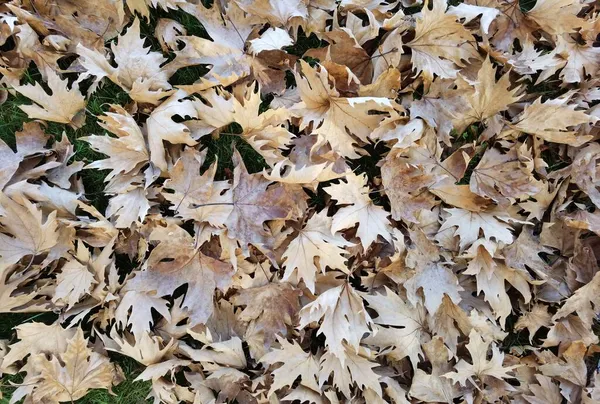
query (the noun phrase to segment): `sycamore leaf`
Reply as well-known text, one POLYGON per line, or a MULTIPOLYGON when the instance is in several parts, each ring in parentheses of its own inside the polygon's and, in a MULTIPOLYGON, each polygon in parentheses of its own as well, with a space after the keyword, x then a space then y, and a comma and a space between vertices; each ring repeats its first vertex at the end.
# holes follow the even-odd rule
POLYGON ((223 90, 210 89, 202 93, 203 103, 196 99, 193 104, 202 123, 200 133, 227 128, 233 121, 242 127, 241 136, 261 155, 269 165, 273 165, 282 159, 281 151, 289 144, 294 136, 288 129, 281 125, 289 116, 289 111, 283 108, 271 109, 261 113, 262 100, 258 85, 254 83, 242 84, 233 88, 233 94, 223 90), (243 95, 239 95, 241 91, 243 95))
POLYGON ((361 340, 365 334, 369 333, 373 323, 364 306, 362 299, 349 283, 344 283, 323 293, 313 302, 304 306, 300 312, 300 321, 299 328, 303 328, 308 324, 316 321, 323 320, 319 328, 319 334, 324 334, 326 339, 325 343, 328 348, 329 353, 338 357, 343 363, 345 354, 344 340, 353 350, 358 351, 361 340))
POLYGON ((68 346, 67 341, 75 336, 77 330, 73 329, 65 329, 57 323, 49 326, 42 323, 33 322, 19 325, 15 327, 17 336, 20 341, 11 345, 9 352, 4 356, 1 367, 6 368, 16 362, 22 360, 27 356, 42 353, 50 355, 58 355, 64 352, 68 346))
POLYGON ((480 15, 481 15, 480 27, 483 33, 488 34, 490 26, 494 20, 500 13, 498 9, 490 7, 482 7, 465 3, 461 3, 456 6, 449 7, 448 14, 452 14, 465 19, 465 23, 470 22, 480 15))
POLYGON ((107 136, 90 135, 79 139, 87 141, 94 150, 110 157, 103 160, 97 160, 87 165, 86 168, 91 169, 112 169, 105 179, 109 180, 119 174, 126 174, 131 172, 142 164, 148 162, 149 158, 149 153, 147 149, 145 137, 132 116, 124 109, 116 104, 111 106, 115 112, 109 112, 105 115, 99 117, 101 126, 117 136, 116 138, 107 136))
POLYGON ((549 100, 543 103, 539 97, 534 103, 527 105, 523 113, 513 121, 513 127, 519 131, 537 136, 546 141, 567 144, 574 146, 579 146, 585 143, 592 138, 588 135, 582 135, 576 136, 577 132, 567 128, 583 124, 590 122, 593 118, 583 111, 575 110, 576 106, 567 104, 567 98, 549 100))
POLYGON ((199 350, 193 349, 187 345, 182 345, 181 350, 189 356, 193 360, 199 362, 209 362, 241 369, 246 368, 246 360, 242 345, 241 338, 235 337, 225 341, 209 343, 204 346, 199 350))
POLYGON ((530 384, 529 388, 534 395, 526 395, 522 397, 532 404, 561 404, 563 401, 563 397, 561 396, 559 387, 553 383, 551 378, 543 375, 535 375, 535 376, 539 384, 530 384))
POLYGON ((471 356, 472 365, 462 359, 455 365, 456 371, 447 373, 442 376, 452 379, 455 382, 465 386, 467 379, 475 385, 474 376, 485 383, 487 378, 503 379, 512 377, 508 373, 519 366, 510 366, 504 367, 503 364, 504 355, 497 346, 492 345, 492 356, 490 360, 486 359, 491 342, 486 342, 478 332, 474 330, 469 334, 469 342, 466 346, 471 356))
POLYGON ((329 376, 333 374, 333 383, 347 398, 351 397, 350 388, 354 383, 362 390, 367 388, 373 390, 379 398, 382 396, 382 389, 379 380, 379 376, 372 370, 379 365, 371 361, 352 350, 348 350, 340 357, 332 352, 328 352, 323 355, 320 363, 319 384, 321 388, 329 376))
POLYGON ((79 90, 77 83, 74 83, 70 89, 67 88, 67 80, 63 80, 53 71, 49 69, 46 71, 47 79, 47 84, 51 92, 51 96, 46 92, 39 83, 32 85, 16 86, 15 90, 37 103, 32 105, 20 105, 19 108, 26 112, 31 119, 41 119, 60 123, 71 124, 76 127, 81 126, 85 119, 85 115, 78 116, 86 106, 85 98, 79 90))
POLYGON ((113 67, 105 57, 96 50, 89 49, 78 43, 76 50, 80 57, 80 63, 87 71, 80 77, 96 76, 94 88, 102 78, 107 77, 128 92, 131 98, 139 102, 157 105, 160 99, 170 94, 171 86, 168 81, 168 72, 160 67, 166 60, 161 53, 150 51, 150 47, 144 47, 145 39, 140 36, 140 20, 136 17, 133 23, 128 29, 126 33, 119 36, 118 40, 112 43, 111 48, 117 68, 113 67))
POLYGON ((115 319, 118 324, 125 326, 131 325, 131 330, 136 338, 150 331, 150 327, 154 320, 152 314, 153 310, 169 320, 170 314, 167 305, 167 301, 159 297, 153 296, 147 293, 132 290, 125 293, 120 302, 114 314, 115 319))
POLYGON ((62 268, 57 277, 57 285, 55 293, 52 299, 54 303, 61 300, 67 303, 69 309, 73 307, 83 296, 89 292, 93 284, 97 283, 92 273, 88 270, 87 266, 83 265, 75 259, 70 259, 62 268))
POLYGON ((386 294, 364 295, 365 299, 369 304, 379 315, 373 319, 375 324, 390 326, 395 328, 385 328, 379 327, 377 333, 366 338, 365 343, 380 346, 384 345, 389 337, 392 337, 389 342, 390 346, 394 346, 393 354, 395 360, 400 360, 408 355, 415 369, 419 362, 419 355, 423 355, 421 348, 421 339, 425 337, 422 322, 425 316, 421 306, 413 306, 403 300, 390 289, 386 288, 386 294))
POLYGON ((233 306, 247 306, 239 315, 238 320, 248 323, 245 336, 254 357, 262 357, 267 351, 277 336, 287 337, 288 328, 295 324, 299 306, 298 299, 301 295, 300 291, 285 283, 270 283, 261 287, 241 290, 232 300, 233 306), (262 302, 258 306, 256 302, 262 302))
POLYGON ((483 197, 491 198, 502 206, 507 206, 515 199, 525 199, 536 194, 540 191, 541 187, 539 182, 535 180, 531 171, 520 159, 515 149, 511 149, 508 153, 504 154, 494 148, 486 151, 472 173, 469 186, 471 191, 483 197))
POLYGON ((29 122, 23 124, 23 130, 15 133, 16 153, 0 138, 0 158, 3 163, 0 169, 0 189, 3 189, 5 185, 9 182, 18 169, 20 164, 26 157, 44 152, 44 147, 48 141, 48 137, 42 129, 41 125, 37 122, 29 122))
POLYGON ((326 210, 312 216, 298 234, 290 243, 281 257, 286 259, 284 265, 286 269, 282 280, 294 279, 303 280, 308 289, 314 292, 316 275, 320 271, 324 273, 326 268, 337 269, 347 272, 345 253, 344 247, 353 245, 340 236, 332 232, 332 219, 326 215, 326 210))
POLYGON ((345 178, 347 182, 341 182, 337 184, 333 184, 323 189, 340 205, 350 205, 339 209, 333 217, 331 229, 332 233, 345 229, 353 227, 358 224, 357 234, 365 251, 376 241, 379 235, 390 242, 391 238, 391 227, 387 218, 388 214, 382 207, 374 204, 369 195, 370 191, 367 185, 367 176, 363 174, 359 176, 353 173, 348 173, 345 178))
POLYGON ((509 219, 502 217, 498 218, 495 214, 484 212, 471 212, 461 209, 445 209, 450 215, 442 225, 440 231, 456 227, 454 234, 460 237, 460 246, 462 250, 476 241, 480 236, 481 230, 486 240, 493 238, 497 241, 509 244, 515 239, 510 231, 511 227, 499 220, 507 221, 509 219))
POLYGON ((551 315, 548 311, 547 306, 539 304, 535 304, 531 309, 531 310, 525 313, 520 317, 515 325, 516 330, 528 329, 530 342, 533 342, 533 339, 537 331, 542 327, 550 328, 551 322, 551 315))
POLYGON ((190 313, 190 319, 192 326, 201 323, 205 323, 213 312, 213 294, 216 288, 223 289, 227 288, 232 281, 233 269, 231 264, 206 255, 197 249, 191 236, 181 228, 173 225, 170 238, 162 241, 152 251, 146 263, 146 269, 137 273, 136 277, 127 282, 126 289, 141 292, 150 292, 155 291, 157 296, 171 295, 176 289, 184 284, 188 284, 188 293, 183 303, 190 313))
POLYGON ((47 251, 56 245, 58 237, 56 211, 47 216, 44 221, 42 212, 38 207, 25 198, 21 197, 19 203, 0 192, 0 223, 8 234, 0 233, 0 269, 5 265, 10 265, 18 262, 21 258, 31 255, 31 261, 37 255, 47 251))
POLYGON ((584 360, 586 352, 586 347, 583 341, 578 341, 571 344, 562 354, 562 360, 544 364, 540 366, 540 370, 544 376, 557 377, 572 383, 578 386, 585 386, 587 383, 587 368, 584 360))
POLYGON ((290 218, 294 212, 297 201, 291 191, 283 185, 276 185, 269 187, 270 181, 265 180, 260 174, 249 174, 240 155, 236 150, 235 157, 236 167, 234 171, 234 179, 232 191, 232 202, 233 208, 225 224, 230 238, 236 238, 243 244, 251 243, 268 244, 269 233, 264 227, 264 223, 269 220, 290 218))
POLYGON ((199 173, 204 159, 203 155, 191 148, 187 148, 170 171, 170 179, 165 182, 164 187, 173 192, 163 192, 162 194, 172 205, 171 209, 180 217, 208 223, 217 227, 222 227, 232 210, 232 196, 229 184, 225 181, 213 181, 218 166, 214 165, 200 175, 199 173))
POLYGON ((479 58, 474 44, 476 39, 457 21, 455 16, 446 12, 447 4, 445 0, 433 0, 433 7, 430 11, 426 6, 422 12, 421 16, 417 21, 415 31, 415 38, 405 45, 412 49, 412 62, 417 74, 423 72, 427 80, 431 81, 435 75, 445 78, 455 78, 458 71, 455 66, 463 67, 463 60, 467 61, 472 58, 479 58))
POLYGON ((423 345, 427 357, 431 363, 431 375, 420 369, 416 369, 409 393, 412 397, 425 402, 452 402, 454 398, 460 394, 457 388, 446 378, 442 376, 452 369, 450 362, 451 357, 447 348, 443 345, 443 338, 437 337, 423 345))
POLYGON ((591 281, 577 290, 572 296, 567 299, 563 305, 552 318, 555 321, 572 313, 576 312, 584 323, 590 328, 600 308, 600 297, 597 292, 597 290, 600 286, 600 272, 597 272, 591 281))
POLYGON ((312 150, 328 143, 333 150, 343 156, 356 159, 359 155, 352 144, 366 141, 371 132, 378 126, 382 119, 382 114, 370 114, 369 111, 386 112, 393 108, 389 99, 381 97, 355 97, 351 98, 341 97, 337 90, 329 84, 329 74, 323 66, 318 70, 309 66, 306 62, 301 60, 302 76, 297 73, 296 78, 302 101, 291 108, 302 120, 302 129, 311 123, 318 127, 311 132, 319 138, 312 150), (351 136, 355 135, 358 140, 351 136))
POLYGON ((83 336, 83 331, 79 327, 73 338, 68 340, 66 352, 54 356, 49 360, 44 358, 36 365, 40 367, 40 375, 36 377, 37 385, 33 393, 34 400, 52 399, 61 402, 72 402, 81 398, 91 389, 111 389, 115 375, 115 369, 107 357, 92 351, 87 345, 87 340, 83 336))
POLYGON ((292 45, 293 41, 287 32, 279 28, 271 28, 264 32, 260 37, 256 39, 250 40, 250 50, 252 54, 257 54, 263 51, 274 50, 278 50, 284 47, 292 45))
POLYGON ((508 108, 509 105, 520 100, 515 95, 519 88, 509 90, 510 85, 509 72, 502 76, 498 82, 495 81, 496 72, 488 56, 484 61, 482 66, 478 73, 477 82, 475 85, 473 94, 468 97, 472 108, 473 119, 476 121, 483 121, 508 108))
POLYGON ((421 288, 424 298, 424 304, 430 314, 434 314, 442 303, 445 294, 457 305, 461 299, 459 292, 464 289, 458 284, 458 280, 453 271, 440 263, 431 263, 425 267, 418 269, 413 277, 404 283, 407 293, 408 298, 415 306, 420 299, 417 296, 417 291, 421 288))
POLYGON ((527 17, 533 20, 545 31, 553 35, 557 35, 574 32, 576 28, 582 27, 586 25, 586 21, 577 17, 577 14, 581 8, 581 4, 572 0, 541 0, 536 3, 532 9, 527 12, 527 17))
POLYGON ((190 135, 190 131, 185 124, 175 122, 172 118, 176 115, 183 117, 196 117, 196 112, 191 101, 183 99, 188 95, 184 90, 179 90, 153 111, 147 121, 147 132, 150 155, 150 160, 161 170, 167 170, 167 165, 164 141, 174 144, 185 144, 191 147, 197 143, 190 135))
POLYGON ((274 349, 260 358, 260 362, 271 366, 281 362, 281 366, 272 372, 274 379, 269 391, 269 396, 283 387, 287 386, 291 387, 297 378, 301 378, 300 384, 318 392, 319 388, 317 377, 319 373, 319 364, 312 354, 304 351, 296 342, 290 343, 285 339, 278 337, 278 340, 281 345, 281 349, 274 349))

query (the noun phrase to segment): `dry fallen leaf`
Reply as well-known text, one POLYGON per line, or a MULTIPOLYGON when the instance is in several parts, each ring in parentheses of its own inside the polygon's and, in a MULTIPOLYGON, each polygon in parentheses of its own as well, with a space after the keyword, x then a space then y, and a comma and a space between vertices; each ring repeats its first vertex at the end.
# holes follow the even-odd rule
POLYGON ((120 400, 189 403, 343 402, 593 403, 600 401, 600 378, 597 367, 600 272, 600 134, 599 25, 596 4, 571 0, 539 0, 529 5, 515 0, 426 1, 224 0, 213 2, 174 0, 99 0, 91 2, 28 0, 0 4, 0 316, 8 324, 25 321, 0 333, 0 392, 12 403, 75 402, 94 389, 110 389, 125 378, 137 380, 120 400), (125 356, 143 366, 136 378, 129 363, 119 369, 125 356))

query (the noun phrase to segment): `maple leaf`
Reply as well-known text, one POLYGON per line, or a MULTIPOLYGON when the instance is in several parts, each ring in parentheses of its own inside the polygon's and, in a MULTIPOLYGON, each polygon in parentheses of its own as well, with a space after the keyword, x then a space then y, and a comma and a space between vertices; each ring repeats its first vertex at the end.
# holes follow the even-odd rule
POLYGON ((313 150, 325 144, 329 144, 334 151, 348 158, 356 158, 360 156, 352 145, 359 142, 349 134, 355 135, 361 142, 366 142, 370 132, 378 126, 382 119, 382 115, 376 114, 369 114, 369 111, 387 112, 393 108, 389 99, 380 97, 341 97, 338 91, 329 85, 329 74, 323 66, 318 70, 309 66, 305 61, 300 61, 303 76, 296 72, 296 81, 303 101, 292 107, 292 112, 298 115, 302 120, 301 130, 311 123, 318 127, 311 132, 318 137, 317 143, 313 146, 313 150))
POLYGON ((423 72, 427 81, 431 81, 434 74, 443 78, 455 78, 458 71, 455 66, 464 67, 463 61, 479 57, 473 44, 476 42, 473 36, 457 21, 455 16, 446 12, 447 4, 445 0, 433 0, 433 8, 424 7, 421 17, 417 19, 415 30, 415 38, 405 45, 412 49, 411 59, 417 74, 423 72))
POLYGON ((299 328, 303 328, 308 324, 323 319, 318 334, 324 334, 326 338, 326 344, 330 353, 338 357, 343 363, 345 354, 344 340, 353 350, 358 351, 360 342, 365 333, 369 333, 373 323, 365 308, 361 298, 349 283, 346 282, 323 293, 313 302, 304 306, 300 312, 300 321, 299 328))
POLYGON ((337 269, 347 272, 345 253, 344 247, 353 245, 340 236, 332 232, 332 218, 328 217, 326 210, 313 215, 290 243, 282 256, 286 260, 284 264, 286 270, 282 279, 287 280, 291 278, 298 280, 302 279, 309 290, 314 293, 316 275, 319 270, 324 273, 326 268, 337 269))
POLYGON ((281 366, 273 371, 273 381, 268 394, 269 396, 277 390, 287 386, 290 388, 297 378, 301 378, 300 384, 315 391, 319 391, 318 379, 319 369, 319 364, 312 354, 306 352, 295 342, 290 343, 283 338, 278 337, 278 340, 281 345, 281 349, 274 349, 260 358, 260 362, 271 366, 281 362, 281 366))
POLYGON ((358 227, 357 234, 365 251, 376 241, 379 235, 390 242, 391 238, 391 228, 387 218, 388 214, 381 206, 375 205, 369 196, 370 190, 367 185, 367 174, 357 175, 353 173, 348 173, 345 177, 346 181, 331 185, 322 189, 340 204, 347 204, 352 206, 342 207, 334 214, 331 229, 332 233, 345 229, 353 227, 358 223, 358 227))
POLYGON ((83 331, 78 327, 73 338, 68 341, 66 351, 54 356, 49 360, 43 357, 36 365, 40 371, 40 375, 35 377, 36 386, 33 392, 33 399, 42 401, 48 399, 60 402, 72 402, 81 398, 91 389, 110 389, 115 378, 115 369, 107 357, 92 351, 87 345, 87 340, 83 336, 83 331))
POLYGON ((0 223, 8 234, 0 233, 0 268, 16 263, 24 257, 31 255, 31 263, 36 255, 47 251, 56 245, 58 237, 58 224, 56 220, 56 212, 51 213, 44 220, 42 212, 39 208, 24 197, 20 197, 17 202, 15 197, 11 198, 0 192, 0 223))
POLYGON ((508 373, 520 366, 516 365, 504 367, 503 364, 504 354, 500 352, 497 346, 492 345, 492 356, 490 360, 487 359, 487 355, 490 345, 489 341, 486 342, 478 332, 474 330, 469 334, 469 342, 466 347, 470 354, 472 360, 472 364, 467 363, 465 360, 461 359, 455 366, 456 371, 447 373, 442 376, 452 379, 455 382, 465 386, 467 379, 475 385, 474 376, 485 383, 487 378, 503 379, 512 377, 508 373))
POLYGON ((47 80, 47 84, 52 94, 48 94, 38 82, 33 85, 15 86, 15 90, 37 103, 32 105, 20 105, 19 108, 25 112, 30 118, 37 119, 41 119, 61 123, 70 124, 76 128, 82 126, 85 120, 85 115, 82 114, 86 104, 85 97, 80 93, 77 82, 72 85, 71 89, 67 88, 67 80, 63 80, 52 70, 46 69, 47 80))

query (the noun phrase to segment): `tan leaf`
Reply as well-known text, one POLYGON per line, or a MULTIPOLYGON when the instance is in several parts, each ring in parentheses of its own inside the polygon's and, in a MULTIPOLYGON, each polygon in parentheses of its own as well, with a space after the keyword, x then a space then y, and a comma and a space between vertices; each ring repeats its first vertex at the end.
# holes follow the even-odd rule
POLYGON ((85 98, 79 90, 77 83, 74 83, 71 88, 67 88, 67 80, 63 80, 53 71, 49 69, 46 71, 47 79, 47 85, 51 91, 51 95, 44 90, 39 83, 32 85, 16 86, 15 90, 32 100, 36 103, 32 105, 22 105, 18 107, 26 112, 30 118, 46 120, 61 123, 70 124, 75 127, 82 126, 86 115, 80 114, 85 107, 85 98))
POLYGON ((110 362, 108 358, 92 351, 87 345, 87 340, 83 336, 83 331, 79 327, 73 338, 68 341, 66 351, 58 355, 52 356, 51 360, 44 358, 40 361, 40 375, 36 377, 37 385, 33 393, 33 400, 51 399, 60 402, 72 402, 81 398, 91 389, 111 389, 115 375, 115 368, 110 362))
POLYGON ((415 31, 415 38, 405 45, 412 49, 412 62, 417 74, 423 72, 427 80, 432 81, 434 74, 443 78, 455 78, 458 71, 455 66, 464 67, 463 61, 478 57, 474 43, 476 42, 473 36, 457 21, 455 16, 446 12, 447 4, 445 0, 433 0, 433 7, 430 11, 427 7, 423 9, 421 16, 417 21, 415 31))
POLYGON ((387 218, 388 214, 381 206, 375 205, 369 196, 370 190, 367 184, 367 176, 363 174, 359 176, 353 173, 348 173, 345 178, 347 182, 341 182, 337 184, 333 184, 323 190, 336 200, 338 205, 349 205, 338 210, 333 217, 331 231, 334 233, 344 229, 350 228, 358 224, 357 234, 365 251, 375 242, 380 235, 386 240, 391 241, 391 227, 387 218))
POLYGON ((409 393, 414 398, 428 402, 443 402, 452 403, 454 398, 460 395, 458 389, 454 387, 453 382, 442 376, 452 369, 450 362, 450 356, 448 350, 444 345, 442 339, 438 337, 423 345, 427 358, 431 363, 431 375, 420 369, 416 369, 409 393))
POLYGON ((361 340, 365 334, 370 332, 373 323, 364 306, 362 299, 349 283, 344 283, 323 293, 313 302, 303 307, 300 313, 300 321, 299 328, 303 328, 308 324, 323 319, 319 329, 319 334, 324 334, 329 353, 343 359, 345 354, 344 340, 353 350, 358 351, 361 340))
POLYGON ((19 197, 19 203, 0 192, 0 223, 8 234, 0 233, 0 269, 5 265, 11 265, 18 262, 21 258, 31 255, 32 263, 35 256, 48 250, 56 245, 58 237, 58 224, 56 220, 56 212, 51 213, 44 220, 42 211, 35 205, 25 198, 19 197))
POLYGON ((537 136, 547 141, 551 142, 567 144, 574 146, 579 146, 587 142, 592 138, 588 135, 577 135, 577 131, 567 129, 573 127, 590 122, 593 119, 583 111, 575 110, 575 105, 569 105, 566 98, 560 98, 549 100, 543 103, 540 98, 533 103, 527 106, 522 114, 514 120, 513 127, 519 131, 537 136))
POLYGON ((490 346, 490 342, 485 342, 478 332, 474 330, 469 334, 469 342, 466 346, 471 356, 472 365, 462 359, 455 365, 456 371, 447 373, 442 376, 452 379, 455 383, 459 383, 464 386, 468 380, 475 385, 474 376, 485 382, 487 376, 498 379, 512 378, 508 373, 519 366, 516 365, 504 367, 503 364, 504 354, 500 352, 499 348, 493 344, 492 349, 492 356, 490 360, 487 359, 487 354, 490 346))
POLYGON ((316 128, 311 132, 319 138, 312 150, 328 143, 336 153, 349 158, 355 158, 359 156, 353 144, 366 141, 371 132, 377 127, 382 119, 382 115, 374 114, 369 114, 369 111, 377 111, 384 112, 391 109, 392 105, 389 99, 380 97, 355 97, 351 98, 341 97, 337 90, 329 85, 328 71, 322 65, 319 70, 312 68, 305 61, 300 61, 303 77, 296 73, 296 79, 302 100, 299 104, 294 105, 292 109, 302 120, 302 129, 312 122, 316 128))
POLYGON ((283 276, 282 280, 294 279, 298 282, 301 278, 309 290, 314 293, 316 276, 319 271, 325 273, 325 268, 338 269, 348 273, 346 265, 346 253, 344 248, 352 245, 341 236, 332 232, 332 220, 324 210, 312 216, 298 234, 290 243, 282 256, 286 260, 284 264, 286 270, 283 276))
POLYGON ((117 105, 110 106, 114 112, 109 112, 105 115, 98 118, 102 121, 98 124, 118 137, 92 135, 79 139, 87 141, 94 150, 110 157, 103 160, 97 160, 87 165, 86 168, 103 169, 112 169, 105 179, 109 180, 119 174, 132 172, 135 168, 139 169, 141 164, 149 162, 149 153, 147 149, 145 137, 132 116, 124 109, 117 105))
POLYGON ((295 324, 297 315, 300 308, 298 300, 301 295, 300 291, 285 283, 270 283, 265 286, 241 290, 232 300, 233 306, 247 306, 239 315, 239 320, 249 323, 245 336, 253 356, 257 358, 263 357, 278 336, 287 337, 289 328, 295 324))
POLYGON ((269 187, 270 181, 265 180, 260 174, 249 174, 237 150, 235 156, 236 165, 232 193, 232 199, 233 209, 225 223, 230 238, 237 238, 241 244, 255 243, 268 244, 270 233, 263 227, 266 221, 277 219, 289 219, 293 215, 295 207, 298 201, 289 189, 281 185, 276 185, 269 187))
POLYGON ((269 352, 260 358, 260 362, 271 366, 278 363, 283 364, 272 372, 274 379, 269 391, 269 395, 285 386, 291 387, 295 380, 299 377, 301 378, 301 384, 315 391, 319 391, 318 379, 319 369, 319 365, 317 361, 311 353, 306 353, 296 342, 290 343, 286 340, 282 338, 277 338, 281 345, 281 349, 274 349, 269 352))

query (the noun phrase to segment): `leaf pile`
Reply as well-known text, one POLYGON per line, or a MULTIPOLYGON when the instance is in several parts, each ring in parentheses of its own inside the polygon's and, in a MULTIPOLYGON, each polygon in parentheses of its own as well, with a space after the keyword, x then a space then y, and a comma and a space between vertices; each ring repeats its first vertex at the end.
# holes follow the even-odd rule
POLYGON ((598 119, 600 48, 597 4, 574 0, 540 0, 527 6, 514 0, 467 1, 449 6, 444 0, 429 1, 217 0, 212 3, 187 0, 14 0, 0 4, 1 101, 30 100, 19 106, 30 118, 12 138, 0 142, 0 312, 53 312, 59 316, 53 325, 36 322, 17 325, 15 339, 0 343, 0 371, 23 376, 10 401, 32 403, 74 402, 93 389, 109 389, 124 379, 114 353, 132 358, 146 367, 138 379, 151 381, 153 402, 176 403, 342 402, 589 403, 600 402, 596 321, 600 308, 600 215, 598 119), (114 101, 100 115, 90 112, 91 99, 109 85, 128 95, 129 102, 114 101), (105 189, 84 187, 83 176, 94 171, 105 177, 105 189), (87 147, 99 158, 82 161, 79 154, 87 147), (97 194, 105 195, 106 205, 91 202, 97 194), (31 70, 40 72, 37 82, 26 79, 31 70))

